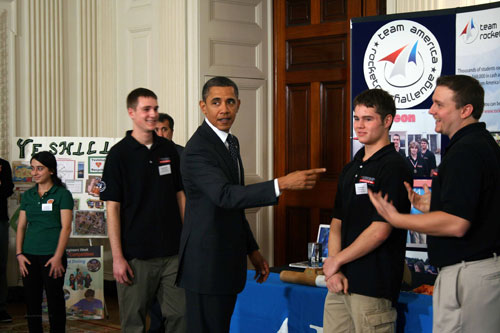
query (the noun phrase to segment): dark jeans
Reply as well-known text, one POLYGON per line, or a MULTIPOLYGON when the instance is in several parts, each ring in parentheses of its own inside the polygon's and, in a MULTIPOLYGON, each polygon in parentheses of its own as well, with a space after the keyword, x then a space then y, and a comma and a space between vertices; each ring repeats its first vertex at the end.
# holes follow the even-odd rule
MULTIPOLYGON (((27 307, 27 320, 30 333, 36 333, 43 332, 42 321, 42 297, 43 289, 45 289, 47 298, 49 316, 50 332, 58 333, 65 332, 66 318, 66 309, 63 289, 64 277, 55 278, 49 277, 50 266, 44 267, 46 263, 53 255, 35 255, 25 254, 26 258, 31 262, 31 265, 27 265, 28 273, 26 277, 23 277, 23 281, 25 296, 25 300, 27 307)), ((63 267, 67 269, 67 259, 65 254, 62 260, 63 267)))

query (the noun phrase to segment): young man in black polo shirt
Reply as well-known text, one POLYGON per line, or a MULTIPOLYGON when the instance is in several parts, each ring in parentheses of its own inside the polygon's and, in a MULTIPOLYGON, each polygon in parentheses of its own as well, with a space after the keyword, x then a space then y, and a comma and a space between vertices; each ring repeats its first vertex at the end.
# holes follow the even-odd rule
POLYGON ((432 170, 436 169, 436 160, 435 155, 429 148, 429 142, 426 138, 422 138, 420 142, 421 152, 421 154, 425 162, 426 162, 429 173, 427 176, 432 177, 432 170))
POLYGON ((462 75, 440 77, 437 81, 437 86, 433 96, 433 104, 429 112, 436 120, 435 128, 436 132, 446 135, 451 139, 437 172, 432 181, 432 194, 428 191, 422 196, 417 195, 407 186, 408 193, 414 206, 427 214, 413 215, 400 214, 380 193, 370 193, 370 197, 379 212, 383 216, 396 228, 406 228, 427 234, 429 257, 431 264, 440 268, 433 295, 433 332, 500 332, 500 261, 497 257, 500 253, 500 221, 498 215, 498 204, 500 200, 500 148, 486 129, 485 124, 478 122, 484 108, 484 91, 479 82, 471 77, 462 75))
POLYGON ((376 211, 368 197, 368 189, 386 192, 400 210, 410 212, 410 205, 403 182, 411 182, 411 174, 405 162, 390 142, 388 134, 396 112, 393 98, 385 91, 378 89, 364 91, 354 99, 354 129, 359 140, 364 146, 355 156, 353 161, 345 166, 340 176, 331 225, 328 248, 330 256, 325 260, 324 269, 329 291, 325 301, 324 318, 324 332, 372 332, 376 327, 384 332, 394 332, 397 314, 393 305, 397 301, 402 280, 405 248, 405 231, 392 228, 376 211))
POLYGON ((121 326, 123 332, 144 332, 146 315, 155 295, 160 303, 163 315, 167 318, 166 327, 168 332, 185 332, 185 299, 184 290, 174 285, 178 267, 178 253, 185 200, 179 169, 179 157, 172 142, 155 134, 155 128, 158 117, 158 105, 156 95, 148 89, 138 88, 131 92, 127 98, 128 115, 133 120, 133 131, 128 131, 125 138, 112 147, 107 157, 103 174, 103 185, 100 198, 106 201, 108 230, 113 259, 113 272, 117 285, 121 326))
POLYGON ((392 141, 394 144, 395 149, 402 157, 406 158, 406 154, 404 150, 400 148, 400 135, 396 133, 392 135, 392 141))

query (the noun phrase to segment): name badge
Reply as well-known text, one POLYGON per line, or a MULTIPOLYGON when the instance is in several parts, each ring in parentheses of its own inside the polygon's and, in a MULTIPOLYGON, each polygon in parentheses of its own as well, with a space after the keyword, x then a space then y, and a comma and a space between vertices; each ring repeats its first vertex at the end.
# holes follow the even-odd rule
POLYGON ((163 165, 159 166, 159 172, 160 176, 167 175, 167 174, 171 174, 171 165, 169 164, 165 165, 163 165))
POLYGON ((356 183, 355 186, 356 195, 359 195, 368 194, 368 190, 367 183, 356 183))
POLYGON ((42 204, 42 211, 52 211, 52 203, 44 203, 46 204, 42 204))

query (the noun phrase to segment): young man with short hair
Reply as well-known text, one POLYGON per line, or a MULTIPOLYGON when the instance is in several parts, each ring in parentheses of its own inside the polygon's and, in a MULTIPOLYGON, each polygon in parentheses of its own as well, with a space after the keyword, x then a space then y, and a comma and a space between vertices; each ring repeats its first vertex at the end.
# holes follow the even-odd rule
POLYGON ((425 194, 421 196, 413 192, 409 184, 407 190, 413 205, 425 214, 411 215, 401 213, 380 193, 370 193, 370 198, 380 214, 396 228, 405 228, 427 234, 428 251, 430 263, 440 269, 435 285, 433 297, 433 332, 471 332, 494 333, 500 332, 500 318, 498 311, 500 303, 500 225, 497 206, 500 201, 500 148, 486 128, 485 123, 479 122, 484 106, 484 90, 476 79, 463 75, 438 77, 436 88, 432 98, 433 102, 429 112, 435 119, 435 131, 448 136, 451 140, 435 175, 432 181, 432 193, 426 189, 425 194))
POLYGON ((404 150, 400 148, 400 135, 396 133, 392 135, 392 141, 394 144, 395 149, 402 157, 406 158, 406 154, 404 150))
POLYGON ((406 164, 389 140, 389 133, 396 111, 393 98, 385 91, 378 89, 371 89, 363 92, 354 99, 354 129, 359 140, 364 146, 344 168, 339 178, 328 245, 329 255, 324 264, 324 271, 329 291, 325 301, 324 316, 324 332, 374 332, 375 326, 385 332, 394 332, 397 314, 394 306, 398 298, 403 275, 406 231, 393 228, 378 214, 368 198, 368 189, 385 192, 400 210, 410 212, 410 207, 403 181, 411 182, 411 175, 406 164))
POLYGON ((156 95, 149 89, 139 88, 132 91, 127 98, 128 114, 133 123, 133 131, 128 131, 126 137, 112 147, 106 159, 103 175, 103 185, 100 199, 106 201, 108 230, 113 259, 113 273, 116 280, 120 313, 121 328, 123 332, 144 332, 146 315, 155 295, 158 299, 163 315, 167 318, 166 325, 167 332, 185 332, 185 299, 184 290, 174 285, 178 267, 178 251, 184 211, 185 199, 179 168, 179 157, 172 142, 156 135, 155 128, 158 117, 158 104, 156 95))
POLYGON ((429 143, 428 139, 424 138, 423 137, 420 141, 421 155, 425 163, 427 164, 428 174, 426 177, 432 177, 432 170, 436 170, 436 160, 435 155, 429 148, 429 143))

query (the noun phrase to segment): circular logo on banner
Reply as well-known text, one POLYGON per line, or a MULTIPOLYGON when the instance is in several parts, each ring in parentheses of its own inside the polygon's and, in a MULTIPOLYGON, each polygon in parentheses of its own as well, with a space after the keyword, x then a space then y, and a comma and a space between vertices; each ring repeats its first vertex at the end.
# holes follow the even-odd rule
POLYGON ((435 87, 435 82, 441 73, 442 65, 442 57, 439 44, 432 32, 422 25, 416 22, 407 20, 397 20, 388 23, 381 27, 372 37, 365 52, 363 66, 365 80, 369 88, 380 88, 386 90, 393 96, 398 109, 410 108, 419 104, 431 95, 435 87))
POLYGON ((464 43, 469 44, 473 43, 475 41, 479 34, 479 30, 477 29, 473 19, 472 17, 463 28, 460 33, 459 36, 464 43))

